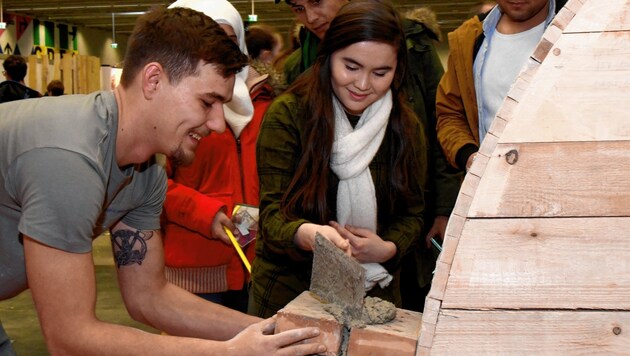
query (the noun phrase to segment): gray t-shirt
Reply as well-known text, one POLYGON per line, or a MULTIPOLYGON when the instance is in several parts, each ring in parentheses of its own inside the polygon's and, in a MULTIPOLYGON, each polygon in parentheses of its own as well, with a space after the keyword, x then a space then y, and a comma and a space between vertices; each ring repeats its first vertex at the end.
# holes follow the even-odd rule
POLYGON ((0 105, 0 300, 9 298, 27 288, 23 248, 21 235, 26 235, 43 244, 69 252, 82 253, 91 251, 93 239, 119 221, 137 229, 152 230, 160 228, 159 219, 165 196, 167 178, 161 166, 150 162, 119 168, 115 159, 115 147, 118 122, 118 110, 113 92, 98 92, 87 95, 74 95, 23 100, 0 105))

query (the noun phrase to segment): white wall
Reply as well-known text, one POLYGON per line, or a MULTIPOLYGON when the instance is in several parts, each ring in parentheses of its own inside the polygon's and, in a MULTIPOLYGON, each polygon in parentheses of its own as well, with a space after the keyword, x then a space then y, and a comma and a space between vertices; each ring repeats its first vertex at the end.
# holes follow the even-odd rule
POLYGON ((101 65, 118 66, 122 64, 126 47, 127 46, 128 36, 116 35, 116 40, 118 44, 118 48, 114 49, 110 46, 112 42, 112 36, 111 32, 82 27, 80 27, 78 31, 78 52, 82 55, 88 55, 98 57, 101 59, 101 65))

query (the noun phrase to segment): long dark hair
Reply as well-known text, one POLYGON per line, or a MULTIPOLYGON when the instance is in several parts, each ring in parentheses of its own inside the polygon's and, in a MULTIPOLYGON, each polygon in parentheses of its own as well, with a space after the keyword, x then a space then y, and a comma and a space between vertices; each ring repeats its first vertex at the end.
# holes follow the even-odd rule
POLYGON ((384 140, 390 144, 392 168, 390 174, 392 187, 389 198, 392 203, 396 197, 406 196, 410 189, 410 180, 415 171, 415 167, 411 141, 421 139, 412 135, 415 117, 408 106, 407 101, 402 92, 402 84, 407 68, 407 52, 405 39, 399 14, 389 2, 373 0, 353 0, 342 7, 331 24, 318 50, 317 58, 311 69, 299 78, 288 90, 305 100, 306 126, 309 131, 303 146, 302 155, 293 178, 282 200, 281 211, 285 216, 292 218, 305 215, 323 222, 327 221, 329 209, 327 199, 328 180, 330 169, 329 165, 334 137, 334 114, 332 98, 333 94, 331 79, 331 58, 333 53, 358 42, 373 41, 389 44, 397 49, 397 67, 391 87, 393 98, 393 105, 387 131, 389 138, 384 140))

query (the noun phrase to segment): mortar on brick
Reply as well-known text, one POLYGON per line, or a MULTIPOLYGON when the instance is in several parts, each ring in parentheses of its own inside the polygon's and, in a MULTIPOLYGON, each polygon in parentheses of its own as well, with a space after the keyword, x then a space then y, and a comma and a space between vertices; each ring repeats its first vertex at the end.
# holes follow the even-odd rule
POLYGON ((402 309, 396 309, 396 318, 392 321, 384 324, 366 325, 362 328, 344 326, 324 309, 330 304, 323 301, 313 293, 306 291, 289 303, 286 307, 279 311, 276 326, 276 333, 287 330, 309 326, 318 326, 322 332, 314 341, 323 343, 327 348, 327 355, 353 356, 374 355, 382 355, 413 356, 420 330, 422 314, 402 309))

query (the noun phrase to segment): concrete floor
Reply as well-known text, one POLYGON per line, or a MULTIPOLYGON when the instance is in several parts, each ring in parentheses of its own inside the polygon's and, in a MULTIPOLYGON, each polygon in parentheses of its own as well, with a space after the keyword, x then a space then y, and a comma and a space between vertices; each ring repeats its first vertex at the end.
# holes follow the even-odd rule
MULTIPOLYGON (((96 313, 98 318, 104 321, 136 327, 149 332, 157 333, 158 331, 132 320, 125 309, 117 284, 116 274, 111 251, 109 236, 101 236, 94 241, 94 259, 97 282, 97 298, 96 313)), ((15 298, 0 302, 0 319, 9 336, 13 341, 13 346, 18 356, 31 356, 48 355, 32 300, 30 292, 27 290, 15 298)))

